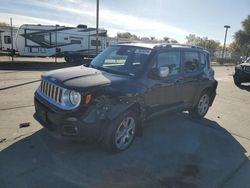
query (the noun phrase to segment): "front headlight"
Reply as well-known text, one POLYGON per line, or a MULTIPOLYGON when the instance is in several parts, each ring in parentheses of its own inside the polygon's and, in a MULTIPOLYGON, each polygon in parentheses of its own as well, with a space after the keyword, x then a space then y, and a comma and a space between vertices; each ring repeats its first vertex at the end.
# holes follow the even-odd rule
POLYGON ((72 109, 76 107, 80 104, 81 100, 81 94, 79 92, 68 90, 65 89, 63 93, 62 102, 63 100, 63 106, 65 106, 65 108, 72 109))
POLYGON ((78 106, 79 105, 81 100, 81 97, 80 93, 73 91, 71 91, 69 95, 69 97, 70 101, 73 106, 78 106))

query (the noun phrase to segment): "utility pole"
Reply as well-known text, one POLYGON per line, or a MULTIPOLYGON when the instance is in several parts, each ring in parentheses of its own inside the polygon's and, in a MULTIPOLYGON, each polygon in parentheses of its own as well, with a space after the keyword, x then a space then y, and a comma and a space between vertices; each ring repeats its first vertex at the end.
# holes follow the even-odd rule
POLYGON ((14 56, 13 51, 13 33, 12 22, 12 18, 10 18, 11 34, 11 50, 12 64, 14 61, 13 54, 14 56))
POLYGON ((226 28, 224 42, 222 54, 222 57, 221 64, 224 64, 224 55, 226 43, 227 33, 229 28, 232 28, 228 25, 225 25, 224 28, 226 28))
POLYGON ((58 52, 57 47, 57 29, 58 25, 56 24, 55 38, 55 63, 57 63, 57 50, 58 52))
POLYGON ((97 0, 96 5, 96 55, 98 55, 98 54, 99 41, 98 43, 99 39, 98 41, 99 35, 99 0, 97 0))

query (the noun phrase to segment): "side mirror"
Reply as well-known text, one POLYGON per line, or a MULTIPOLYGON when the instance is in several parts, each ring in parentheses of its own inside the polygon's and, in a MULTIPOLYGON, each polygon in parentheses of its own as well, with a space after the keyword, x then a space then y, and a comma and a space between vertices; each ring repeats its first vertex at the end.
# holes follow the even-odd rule
POLYGON ((158 72, 158 76, 162 78, 167 77, 168 76, 170 71, 168 67, 159 67, 158 72))

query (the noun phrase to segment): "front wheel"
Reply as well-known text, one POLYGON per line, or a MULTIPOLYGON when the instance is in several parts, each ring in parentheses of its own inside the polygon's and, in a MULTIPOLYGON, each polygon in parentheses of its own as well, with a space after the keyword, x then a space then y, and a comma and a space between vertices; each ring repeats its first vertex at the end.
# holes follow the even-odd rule
POLYGON ((123 114, 117 118, 114 122, 109 125, 106 126, 108 126, 105 132, 104 138, 105 136, 104 143, 105 149, 111 152, 119 152, 124 150, 128 148, 132 143, 134 141, 137 124, 137 120, 135 115, 136 114, 131 111, 130 111, 123 114))
POLYGON ((241 82, 239 76, 236 75, 232 78, 234 78, 234 82, 236 86, 240 86, 241 84, 241 82))
POLYGON ((189 114, 193 117, 197 118, 201 118, 205 116, 208 111, 210 104, 210 96, 209 92, 205 91, 200 95, 200 96, 199 100, 195 107, 193 109, 189 110, 189 114))

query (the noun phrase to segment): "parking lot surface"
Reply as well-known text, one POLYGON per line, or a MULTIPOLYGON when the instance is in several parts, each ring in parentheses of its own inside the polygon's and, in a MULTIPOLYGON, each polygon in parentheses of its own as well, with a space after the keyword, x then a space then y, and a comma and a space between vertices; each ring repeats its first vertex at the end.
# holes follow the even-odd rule
POLYGON ((249 160, 250 146, 250 85, 244 85, 239 88, 234 85, 232 77, 234 67, 216 66, 215 71, 215 76, 219 83, 216 97, 213 105, 204 119, 199 120, 190 118, 187 113, 166 114, 146 122, 142 137, 138 137, 129 149, 117 154, 108 154, 95 144, 62 140, 53 137, 33 119, 34 108, 33 103, 33 95, 40 82, 40 75, 45 71, 40 69, 6 70, 0 70, 0 188, 23 187, 68 187, 143 187, 192 188, 235 187, 250 188, 250 164, 249 160), (28 127, 20 128, 19 123, 29 123, 28 127))

